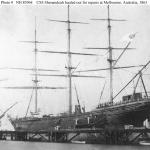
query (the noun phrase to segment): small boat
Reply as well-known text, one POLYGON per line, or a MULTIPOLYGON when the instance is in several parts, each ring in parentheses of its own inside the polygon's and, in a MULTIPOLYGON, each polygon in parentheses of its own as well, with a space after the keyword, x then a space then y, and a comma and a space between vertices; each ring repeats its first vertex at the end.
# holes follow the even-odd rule
POLYGON ((86 144, 86 141, 71 141, 71 143, 80 144, 86 144))
POLYGON ((142 145, 149 146, 150 144, 150 140, 145 141, 147 140, 142 140, 144 141, 140 141, 139 144, 142 145))

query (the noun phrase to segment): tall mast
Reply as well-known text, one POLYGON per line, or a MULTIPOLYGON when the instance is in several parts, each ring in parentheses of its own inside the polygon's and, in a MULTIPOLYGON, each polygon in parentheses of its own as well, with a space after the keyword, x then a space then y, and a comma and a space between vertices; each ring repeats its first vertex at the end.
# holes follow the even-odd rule
MULTIPOLYGON (((58 71, 60 70, 48 69, 42 69, 44 68, 39 69, 37 65, 37 53, 39 52, 37 48, 38 43, 39 44, 44 44, 49 43, 51 42, 39 41, 37 39, 37 29, 36 16, 35 19, 35 25, 34 36, 34 40, 28 41, 19 41, 21 42, 34 44, 34 67, 32 68, 17 68, 19 67, 7 68, 9 69, 22 70, 29 71, 27 70, 32 71, 34 72, 33 76, 34 74, 34 80, 32 80, 34 84, 33 86, 20 86, 10 87, 6 87, 4 88, 11 89, 31 89, 35 91, 35 107, 34 112, 32 112, 33 115, 37 115, 39 114, 38 109, 38 90, 45 89, 49 89, 53 90, 60 89, 66 89, 66 87, 59 87, 39 86, 38 84, 39 80, 38 79, 38 71, 47 71, 45 72, 49 71, 47 72, 54 71, 58 71)), ((25 117, 26 117, 28 112, 33 93, 32 92, 31 96, 27 110, 25 117)))
MULTIPOLYGON (((85 49, 97 49, 104 50, 108 50, 109 54, 107 61, 109 62, 109 66, 108 70, 109 68, 110 83, 110 102, 113 103, 113 67, 114 69, 113 64, 113 50, 123 50, 125 51, 127 49, 131 49, 133 48, 128 48, 128 47, 130 44, 127 45, 126 48, 118 48, 112 47, 111 42, 111 21, 127 21, 123 19, 114 19, 110 18, 110 13, 109 4, 107 7, 108 14, 107 19, 91 19, 94 20, 103 21, 107 21, 108 25, 107 27, 108 31, 108 47, 99 47, 101 48, 93 47, 89 47, 85 49)), ((90 71, 94 71, 92 70, 87 70, 90 71)), ((99 69, 95 69, 95 71, 97 70, 99 69)), ((105 70, 107 70, 106 68, 105 70)))
POLYGON ((38 88, 38 84, 39 80, 38 82, 37 71, 37 44, 36 40, 37 42, 36 35, 37 37, 36 24, 36 16, 35 18, 35 40, 34 45, 35 43, 34 54, 35 54, 34 57, 35 62, 34 63, 34 69, 35 77, 33 81, 34 82, 35 90, 35 113, 37 113, 37 107, 38 95, 38 91, 36 90, 38 90, 37 86, 38 88))
POLYGON ((71 36, 70 38, 71 34, 70 21, 70 14, 69 10, 70 12, 69 8, 69 4, 68 7, 68 22, 67 20, 68 24, 68 48, 67 53, 68 51, 68 71, 69 85, 69 114, 73 113, 72 112, 72 77, 71 73, 72 67, 71 57, 70 48, 70 40, 71 36))
POLYGON ((67 20, 60 20, 46 19, 49 21, 57 22, 66 23, 67 25, 68 40, 67 43, 67 52, 63 52, 59 51, 60 52, 52 51, 41 51, 39 52, 52 53, 63 54, 67 54, 68 58, 68 64, 67 64, 68 66, 66 67, 68 71, 68 72, 67 76, 65 75, 51 75, 37 74, 40 76, 56 76, 68 77, 69 91, 69 98, 68 96, 69 100, 69 114, 72 114, 72 77, 87 77, 91 78, 89 77, 96 78, 104 78, 102 77, 89 76, 77 75, 72 75, 72 69, 75 69, 72 67, 71 56, 74 55, 83 55, 92 56, 96 56, 95 54, 79 53, 71 52, 70 43, 71 33, 71 29, 70 25, 73 24, 87 24, 87 23, 75 21, 70 21, 70 13, 69 4, 68 6, 68 10, 67 14, 68 16, 67 20))
POLYGON ((109 61, 110 73, 110 102, 113 103, 113 58, 112 57, 113 53, 112 55, 111 41, 111 30, 110 17, 109 8, 109 4, 108 6, 108 20, 107 18, 108 22, 108 44, 109 56, 108 63, 109 61))

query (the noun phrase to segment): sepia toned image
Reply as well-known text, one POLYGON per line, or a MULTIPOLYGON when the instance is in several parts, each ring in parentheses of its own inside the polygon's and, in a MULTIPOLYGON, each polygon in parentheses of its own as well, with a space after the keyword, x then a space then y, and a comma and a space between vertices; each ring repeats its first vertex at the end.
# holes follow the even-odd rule
POLYGON ((145 149, 149 148, 150 142, 150 87, 149 83, 150 77, 149 71, 150 61, 150 53, 149 49, 150 45, 149 39, 150 33, 150 5, 120 5, 112 5, 12 5, 1 5, 0 14, 0 39, 1 43, 0 54, 0 101, 1 119, 0 144, 3 150, 8 149, 12 144, 14 149, 55 149, 59 150, 82 149, 119 149, 124 145, 123 149, 145 149))

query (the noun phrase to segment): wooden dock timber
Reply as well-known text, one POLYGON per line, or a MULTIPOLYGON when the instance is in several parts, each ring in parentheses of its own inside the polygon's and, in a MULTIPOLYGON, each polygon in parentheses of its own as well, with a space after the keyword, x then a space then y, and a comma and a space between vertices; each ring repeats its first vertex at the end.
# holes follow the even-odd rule
POLYGON ((97 134, 101 136, 101 138, 97 137, 94 138, 92 135, 92 138, 91 139, 87 139, 86 143, 90 143, 101 144, 101 143, 106 144, 135 144, 140 139, 138 138, 143 138, 148 137, 149 132, 150 134, 150 129, 146 128, 135 128, 135 127, 132 129, 120 129, 116 130, 100 129, 99 128, 93 129, 63 129, 47 131, 0 131, 0 140, 4 140, 21 141, 30 141, 49 142, 63 142, 61 143, 67 142, 71 142, 75 138, 80 135, 83 134, 94 135, 97 134), (71 135, 71 136, 68 135, 72 134, 71 135))

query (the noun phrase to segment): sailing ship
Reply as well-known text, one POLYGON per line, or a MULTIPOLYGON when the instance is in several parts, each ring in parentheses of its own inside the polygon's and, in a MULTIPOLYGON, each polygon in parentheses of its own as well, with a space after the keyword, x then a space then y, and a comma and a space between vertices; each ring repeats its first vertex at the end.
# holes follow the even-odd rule
MULTIPOLYGON (((110 9, 108 5, 108 15, 106 19, 92 19, 94 20, 107 21, 108 25, 108 47, 104 48, 95 48, 89 47, 86 49, 103 49, 108 51, 109 55, 108 62, 110 67, 104 70, 109 70, 110 76, 110 98, 109 102, 105 103, 98 104, 98 105, 94 110, 86 112, 84 107, 82 108, 79 101, 78 94, 77 95, 78 105, 75 106, 75 110, 73 113, 72 104, 72 77, 104 78, 100 76, 95 76, 77 75, 72 73, 76 68, 72 67, 71 56, 74 55, 84 55, 95 56, 95 54, 75 53, 71 52, 70 47, 70 34, 71 30, 70 25, 75 23, 78 24, 87 24, 83 22, 79 22, 71 21, 70 18, 69 5, 68 7, 68 19, 64 21, 65 20, 57 20, 47 19, 50 21, 66 23, 68 27, 68 52, 42 51, 37 51, 37 43, 43 43, 36 40, 36 27, 35 30, 35 40, 31 42, 35 44, 35 68, 33 69, 35 78, 33 87, 22 87, 27 89, 31 88, 31 89, 35 90, 35 111, 31 117, 27 117, 28 109, 25 117, 21 118, 15 118, 9 117, 10 121, 17 132, 18 131, 48 131, 56 129, 64 129, 87 128, 103 128, 112 127, 116 128, 123 127, 126 125, 141 126, 143 125, 143 121, 147 118, 149 118, 150 110, 150 99, 147 92, 143 78, 142 73, 145 69, 150 63, 150 60, 144 65, 140 65, 141 69, 134 76, 114 97, 113 94, 113 70, 121 68, 115 66, 118 61, 126 50, 131 49, 129 47, 131 43, 130 40, 126 47, 122 48, 118 48, 112 47, 111 42, 111 22, 122 21, 126 21, 121 19, 114 19, 110 18, 110 9), (53 89, 63 89, 66 87, 42 87, 38 86, 38 76, 59 76, 68 78, 69 92, 69 108, 68 113, 63 113, 59 115, 53 116, 55 115, 45 115, 42 117, 38 117, 37 100, 37 92, 40 88, 53 89), (64 54, 68 56, 68 66, 65 68, 69 71, 67 75, 58 75, 38 74, 38 69, 36 65, 36 58, 37 52, 48 53, 55 53, 64 54), (138 78, 136 85, 133 90, 133 94, 123 96, 121 102, 115 103, 114 100, 135 78, 138 78), (117 49, 122 50, 122 52, 118 59, 114 61, 112 52, 117 49), (136 89, 140 81, 141 81, 145 94, 138 92, 136 92, 136 89)), ((79 72, 97 71, 98 70, 83 70, 79 72)), ((127 66, 123 68, 131 68, 136 66, 127 66)), ((6 87, 11 88, 17 89, 21 87, 6 87)), ((136 35, 135 34, 129 37, 132 38, 136 35)), ((77 88, 75 92, 77 93, 77 88)))

